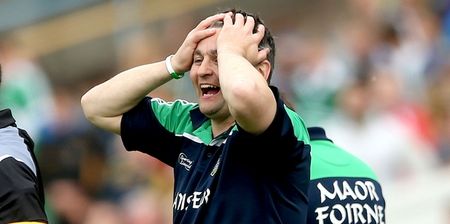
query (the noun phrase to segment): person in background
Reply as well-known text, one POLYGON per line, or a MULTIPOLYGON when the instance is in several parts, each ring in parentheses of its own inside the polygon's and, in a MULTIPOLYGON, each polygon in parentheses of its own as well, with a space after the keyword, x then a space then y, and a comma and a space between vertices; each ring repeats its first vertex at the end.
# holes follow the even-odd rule
POLYGON ((311 167, 311 180, 308 195, 309 199, 308 218, 308 223, 317 223, 321 224, 330 223, 385 223, 385 202, 380 184, 375 173, 366 163, 336 145, 327 137, 324 129, 319 127, 310 127, 308 130, 310 137, 311 152, 312 156, 311 167))
MULTIPOLYGON (((47 223, 47 219, 44 207, 44 191, 40 172, 36 158, 33 151, 34 147, 33 141, 25 130, 18 128, 12 114, 10 109, 4 109, 0 111, 0 223, 47 223)), ((0 65, 0 85, 2 74, 0 65)))
POLYGON ((309 136, 303 120, 293 111, 287 108, 280 98, 277 88, 269 85, 274 64, 275 48, 272 36, 258 17, 243 11, 230 10, 209 17, 200 22, 187 36, 184 42, 175 54, 162 61, 136 67, 123 72, 89 90, 80 100, 86 117, 96 126, 120 134, 127 151, 137 150, 155 157, 174 168, 175 184, 174 188, 173 223, 305 223, 307 210, 307 191, 309 184, 310 165, 309 136), (198 104, 179 100, 172 102, 146 97, 151 91, 173 79, 179 79, 188 71, 198 98, 198 104))
POLYGON ((15 34, 0 34, 0 60, 2 64, 3 72, 3 78, 2 87, 0 90, 0 107, 6 107, 14 111, 14 116, 17 122, 23 129, 27 130, 28 134, 32 137, 35 144, 35 151, 38 153, 41 148, 41 142, 45 139, 47 130, 54 120, 55 116, 55 109, 52 85, 48 75, 39 63, 37 59, 29 49, 25 47, 15 34))

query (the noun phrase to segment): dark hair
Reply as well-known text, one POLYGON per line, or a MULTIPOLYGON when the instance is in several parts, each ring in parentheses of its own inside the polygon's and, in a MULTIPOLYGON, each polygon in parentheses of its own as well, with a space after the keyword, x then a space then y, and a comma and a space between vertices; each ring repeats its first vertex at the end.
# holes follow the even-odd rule
POLYGON ((2 77, 2 68, 0 63, 0 83, 1 85, 2 77))
MULTIPOLYGON (((253 29, 253 33, 257 32, 258 25, 260 25, 260 24, 265 26, 265 31, 264 36, 258 46, 259 49, 269 48, 270 52, 268 53, 267 58, 271 65, 271 68, 267 82, 270 83, 275 64, 275 43, 273 38, 269 30, 264 24, 264 22, 260 19, 258 15, 256 15, 246 12, 242 10, 233 9, 229 9, 222 12, 223 13, 232 12, 233 14, 232 19, 234 24, 235 19, 235 15, 238 13, 242 14, 245 20, 247 16, 249 16, 253 17, 255 21, 255 25, 253 29)), ((211 25, 211 27, 217 27, 219 28, 223 26, 223 21, 218 21, 211 25)))

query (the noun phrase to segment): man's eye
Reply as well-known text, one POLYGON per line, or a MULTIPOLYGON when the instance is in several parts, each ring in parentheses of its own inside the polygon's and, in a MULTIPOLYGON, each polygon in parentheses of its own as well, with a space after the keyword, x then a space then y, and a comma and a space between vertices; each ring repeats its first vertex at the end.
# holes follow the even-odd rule
POLYGON ((201 64, 202 60, 201 58, 194 58, 193 63, 196 64, 201 64))

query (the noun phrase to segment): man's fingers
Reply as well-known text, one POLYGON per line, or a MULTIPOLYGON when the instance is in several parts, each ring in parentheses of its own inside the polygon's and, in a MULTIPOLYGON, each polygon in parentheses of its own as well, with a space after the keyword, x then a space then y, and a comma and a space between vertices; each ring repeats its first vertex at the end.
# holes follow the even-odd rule
POLYGON ((192 41, 195 43, 197 43, 201 41, 201 40, 206 38, 215 34, 217 30, 216 28, 209 28, 204 30, 196 31, 196 32, 192 34, 192 41))
POLYGON ((244 16, 240 13, 236 13, 235 16, 235 20, 234 25, 240 27, 244 25, 244 16))
POLYGON ((197 26, 196 29, 205 29, 212 25, 214 22, 223 20, 226 14, 224 13, 219 13, 221 14, 216 14, 212 16, 208 17, 200 22, 197 26))
POLYGON ((254 35, 256 36, 256 40, 258 43, 263 39, 265 32, 265 27, 261 24, 259 25, 258 26, 257 31, 254 35))
POLYGON ((244 28, 251 33, 253 32, 253 30, 255 22, 253 17, 249 16, 246 17, 246 21, 244 27, 244 28))
POLYGON ((233 24, 232 19, 232 14, 228 13, 224 16, 223 22, 224 20, 224 26, 229 26, 233 24))
POLYGON ((257 30, 258 33, 262 33, 264 36, 265 29, 264 25, 260 24, 259 23, 257 30))
POLYGON ((265 58, 266 60, 268 55, 270 51, 270 49, 268 48, 263 48, 263 49, 258 51, 257 56, 257 63, 258 61, 257 65, 258 64, 265 60, 265 58))

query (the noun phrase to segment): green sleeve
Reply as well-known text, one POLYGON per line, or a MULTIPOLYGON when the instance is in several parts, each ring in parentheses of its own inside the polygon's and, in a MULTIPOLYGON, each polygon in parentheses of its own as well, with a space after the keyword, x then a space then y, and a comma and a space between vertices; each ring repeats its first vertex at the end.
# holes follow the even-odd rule
POLYGON ((161 99, 157 98, 152 98, 151 103, 152 109, 157 119, 158 119, 162 126, 166 128, 167 130, 176 134, 182 134, 185 132, 192 132, 193 128, 192 127, 192 123, 190 117, 190 112, 193 108, 197 107, 197 104, 188 102, 183 100, 178 100, 171 102, 167 102, 161 99))

